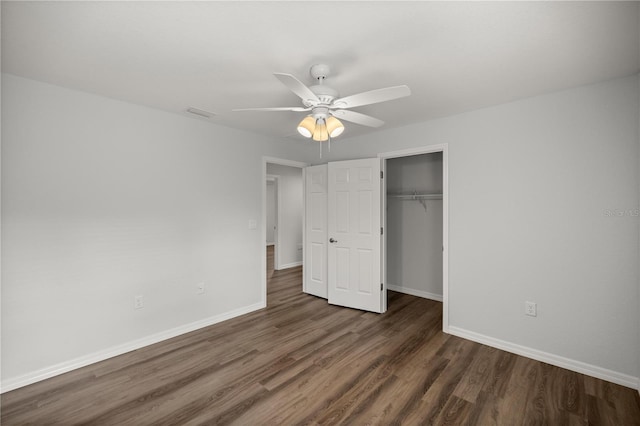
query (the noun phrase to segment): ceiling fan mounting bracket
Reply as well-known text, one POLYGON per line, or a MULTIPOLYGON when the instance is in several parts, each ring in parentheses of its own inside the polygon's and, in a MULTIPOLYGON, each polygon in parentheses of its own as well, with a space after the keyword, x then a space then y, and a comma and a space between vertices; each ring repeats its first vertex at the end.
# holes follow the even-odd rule
POLYGON ((314 64, 310 69, 310 74, 314 79, 319 81, 320 83, 330 75, 330 68, 328 65, 324 64, 314 64))

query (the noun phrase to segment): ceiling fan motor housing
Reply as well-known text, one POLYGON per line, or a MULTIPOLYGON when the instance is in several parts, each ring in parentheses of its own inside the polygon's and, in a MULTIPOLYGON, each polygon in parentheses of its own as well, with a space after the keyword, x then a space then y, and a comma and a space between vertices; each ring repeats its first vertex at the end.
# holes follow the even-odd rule
POLYGON ((312 109, 312 114, 311 114, 316 120, 321 119, 326 119, 329 115, 329 108, 324 106, 317 106, 312 109))
MULTIPOLYGON (((336 90, 328 86, 324 85, 315 85, 308 88, 317 96, 320 101, 320 104, 325 105, 329 105, 334 99, 338 98, 339 94, 336 90)), ((305 102, 305 106, 311 106, 311 104, 306 104, 305 102)))

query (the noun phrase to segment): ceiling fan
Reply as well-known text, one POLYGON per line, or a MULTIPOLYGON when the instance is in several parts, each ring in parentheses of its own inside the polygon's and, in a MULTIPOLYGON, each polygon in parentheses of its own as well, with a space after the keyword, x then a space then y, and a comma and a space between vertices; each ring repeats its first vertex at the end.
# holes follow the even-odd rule
POLYGON ((378 89, 340 98, 336 90, 323 83, 330 73, 329 67, 324 64, 316 64, 311 67, 310 74, 317 81, 316 85, 308 87, 291 74, 279 73, 273 73, 280 81, 302 100, 302 107, 284 107, 235 109, 232 111, 278 111, 311 112, 298 125, 297 130, 303 136, 321 142, 340 135, 344 130, 344 126, 338 118, 361 125, 372 127, 382 126, 384 122, 373 117, 357 112, 348 109, 351 108, 383 102, 407 96, 411 93, 409 87, 405 85, 396 86, 378 89))

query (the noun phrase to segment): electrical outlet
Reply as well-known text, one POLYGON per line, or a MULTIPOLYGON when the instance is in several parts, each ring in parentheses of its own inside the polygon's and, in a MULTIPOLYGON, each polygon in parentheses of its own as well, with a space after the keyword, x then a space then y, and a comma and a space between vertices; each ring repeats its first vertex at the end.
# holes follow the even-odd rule
POLYGON ((525 303, 525 314, 529 316, 533 316, 533 317, 537 316, 537 306, 535 302, 531 302, 527 301, 525 303))
POLYGON ((203 282, 196 284, 196 293, 199 294, 204 294, 205 292, 205 283, 203 282))
POLYGON ((143 295, 137 295, 135 296, 134 297, 134 309, 140 309, 144 307, 144 304, 143 295))

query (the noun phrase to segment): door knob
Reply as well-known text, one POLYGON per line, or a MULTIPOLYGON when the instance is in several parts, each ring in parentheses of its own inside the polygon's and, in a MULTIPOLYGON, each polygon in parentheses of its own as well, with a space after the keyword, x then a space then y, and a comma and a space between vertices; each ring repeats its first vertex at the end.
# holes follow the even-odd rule
POLYGON ((337 243, 338 241, 333 238, 330 238, 329 241, 331 243, 337 243))

